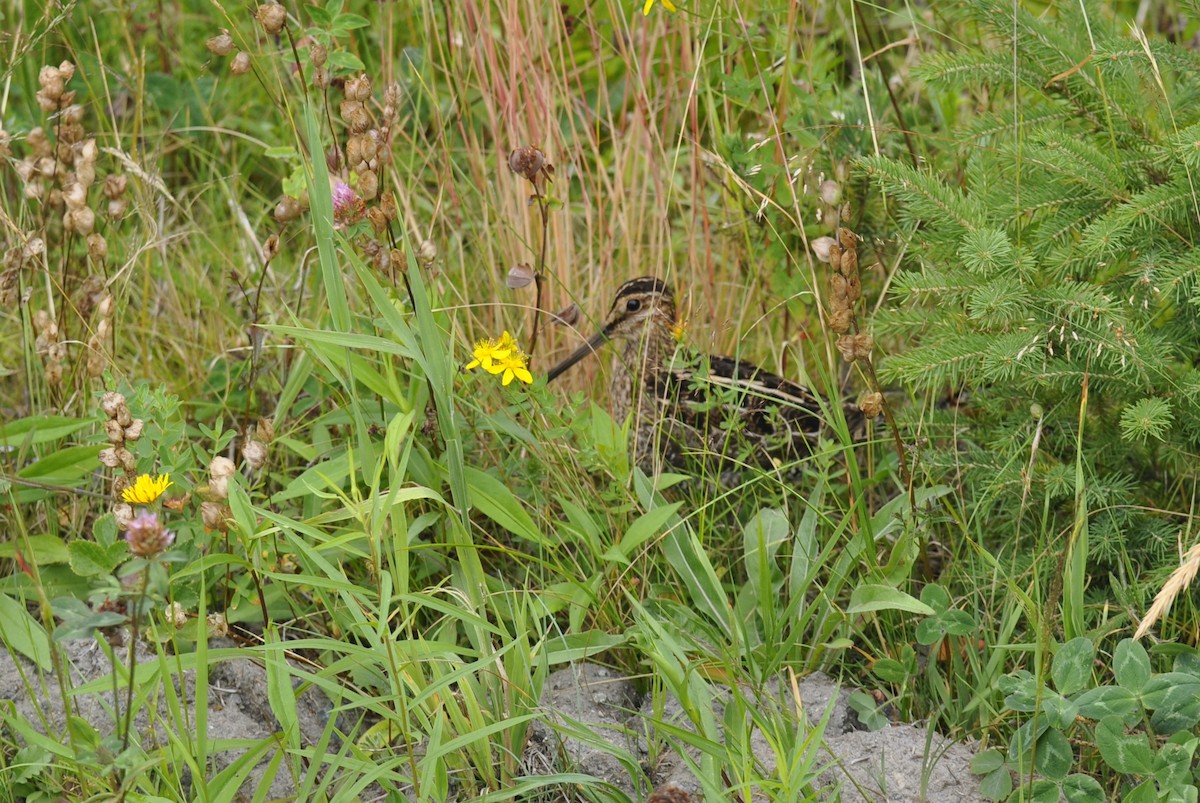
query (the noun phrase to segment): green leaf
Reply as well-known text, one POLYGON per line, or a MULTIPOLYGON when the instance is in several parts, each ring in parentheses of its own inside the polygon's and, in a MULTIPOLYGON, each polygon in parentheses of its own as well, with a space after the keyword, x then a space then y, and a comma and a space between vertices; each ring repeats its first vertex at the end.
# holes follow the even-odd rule
POLYGON ((313 23, 318 26, 327 27, 332 23, 334 16, 329 10, 315 5, 310 4, 305 6, 305 9, 313 23))
POLYGON ((1146 708, 1155 710, 1150 722, 1157 732, 1167 734, 1190 728, 1200 722, 1200 678, 1188 673, 1169 672, 1153 676, 1146 684, 1142 693, 1143 704, 1146 708))
POLYGON ((1114 654, 1113 669, 1117 683, 1124 688, 1134 692, 1139 692, 1144 688, 1151 675, 1151 666, 1148 654, 1140 642, 1130 638, 1125 638, 1118 644, 1114 654))
POLYGON ((1060 797, 1058 785, 1052 781, 1044 780, 1039 780, 1032 784, 1030 796, 1026 800, 1030 803, 1059 803, 1060 797))
POLYGON ((989 773, 1001 768, 1004 764, 1003 754, 998 750, 993 748, 981 752, 972 757, 969 763, 970 771, 974 774, 981 775, 989 773))
POLYGON ((612 546, 602 557, 606 560, 627 564, 643 543, 660 533, 665 525, 674 517, 681 506, 681 501, 649 510, 633 522, 620 541, 612 546))
POLYGON ((1082 692, 1075 699, 1081 715, 1090 719, 1099 720, 1108 716, 1118 716, 1124 721, 1128 721, 1142 709, 1140 696, 1128 689, 1112 686, 1102 686, 1082 692))
POLYGON ((64 438, 95 423, 92 419, 45 415, 36 415, 5 423, 0 430, 0 446, 10 447, 24 444, 37 445, 64 438))
POLYGON ((899 661, 889 658, 882 658, 875 661, 872 667, 872 673, 881 680, 889 683, 902 684, 908 681, 909 675, 907 668, 899 661))
POLYGON ((1078 773, 1070 775, 1064 779, 1061 786, 1063 794, 1069 803, 1105 803, 1106 797, 1103 787, 1092 777, 1078 773))
POLYGON ((41 624, 29 614, 24 605, 7 595, 0 593, 0 637, 9 648, 17 651, 33 662, 42 670, 48 670, 51 666, 50 643, 45 631, 41 624))
POLYGON ((0 544, 0 559, 14 559, 18 550, 25 560, 40 566, 64 563, 69 562, 69 550, 61 538, 51 535, 34 535, 25 540, 18 539, 0 544))
POLYGON ((1156 754, 1154 777, 1161 789, 1175 789, 1188 785, 1192 778, 1190 766, 1195 746, 1194 740, 1191 749, 1180 744, 1174 743, 1166 743, 1161 746, 1156 754))
POLYGON ((1145 736, 1125 735, 1123 722, 1117 717, 1106 717, 1099 722, 1095 731, 1096 743, 1102 758, 1113 769, 1123 774, 1146 775, 1153 771, 1153 753, 1145 736))
POLYGON ((896 610, 925 615, 935 615, 934 609, 910 595, 895 588, 879 584, 864 584, 855 588, 851 595, 850 605, 847 609, 848 614, 855 615, 882 610, 896 610))
POLYGON ((123 542, 115 542, 106 547, 94 542, 78 540, 68 545, 71 570, 81 577, 87 577, 110 574, 129 554, 128 546, 123 542))
POLYGON ((981 796, 990 801, 1001 801, 1008 797, 1013 787, 1011 774, 1006 767, 1002 767, 986 775, 981 781, 979 790, 981 796))
POLYGON ((337 16, 333 23, 333 29, 335 33, 340 33, 367 27, 371 24, 367 18, 351 13, 344 13, 337 16))
POLYGON ((467 466, 465 472, 471 505, 477 508, 487 517, 514 535, 544 546, 549 545, 524 508, 509 488, 497 478, 482 470, 467 466))
POLYGON ((1091 680, 1092 666, 1095 656, 1095 647, 1088 638, 1081 636, 1073 639, 1060 647, 1054 656, 1051 673, 1056 689, 1064 695, 1072 694, 1084 688, 1091 680))
POLYGON ((772 508, 761 508, 743 527, 743 548, 748 572, 752 572, 752 567, 756 566, 759 560, 757 556, 760 550, 765 552, 766 561, 773 561, 780 546, 788 540, 790 535, 790 526, 786 516, 781 512, 772 508))
POLYGON ((1121 799, 1123 803, 1158 803, 1159 799, 1155 783, 1151 780, 1147 779, 1124 795, 1121 799))
POLYGON ((940 613, 950 608, 951 600, 949 593, 941 586, 935 583, 932 583, 925 586, 921 591, 921 601, 925 603, 936 612, 940 613))
POLYGON ((1069 740, 1060 730, 1052 729, 1045 732, 1038 741, 1035 758, 1035 768, 1048 779, 1055 780, 1062 780, 1070 771, 1074 762, 1074 756, 1069 740))

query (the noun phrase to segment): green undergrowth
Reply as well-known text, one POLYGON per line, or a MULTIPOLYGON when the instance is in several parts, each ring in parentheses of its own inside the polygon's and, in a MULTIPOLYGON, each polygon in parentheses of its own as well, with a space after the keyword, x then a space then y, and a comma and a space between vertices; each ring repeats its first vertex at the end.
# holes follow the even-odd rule
POLYGON ((819 669, 860 690, 851 705, 869 728, 919 720, 946 737, 983 742, 973 767, 988 799, 1196 800, 1195 617, 1186 574, 1167 579, 1193 541, 1198 131, 1194 8, 1167 4, 1130 27, 1137 9, 968 2, 934 8, 831 4, 630 5, 290 3, 279 9, 179 0, 151 8, 20 2, 5 7, 0 182, 0 447, 0 634, 38 711, 0 707, 0 799, 265 800, 276 778, 298 800, 642 800, 660 755, 683 754, 706 799, 817 800, 824 722, 796 724, 798 703, 763 703, 819 669), (607 353, 549 385, 545 371, 595 331, 624 280, 660 276, 675 288, 683 352, 735 355, 814 389, 830 421, 808 453, 781 463, 646 474, 629 456, 630 422, 612 420, 606 398, 607 353), (612 754, 634 793, 564 765, 536 774, 527 753, 550 673, 585 661, 627 674, 647 701, 648 758, 576 723, 552 726, 612 754), (264 740, 209 736, 213 667, 244 658, 262 667, 272 735, 264 740), (827 252, 840 226, 856 232, 863 298, 852 311, 872 358, 843 360, 827 252), (112 673, 78 684, 66 656, 83 644, 102 652, 112 673), (878 370, 884 411, 859 429, 838 410, 873 389, 878 370), (301 731, 299 697, 315 691, 330 707, 316 734, 301 731), (109 692, 105 722, 86 721, 77 701, 109 692), (664 719, 668 699, 680 703, 688 727, 664 719), (1170 610, 1146 611, 1165 582, 1170 610), (166 474, 166 493, 132 494, 166 474), (1152 638, 1129 638, 1147 620, 1152 638))

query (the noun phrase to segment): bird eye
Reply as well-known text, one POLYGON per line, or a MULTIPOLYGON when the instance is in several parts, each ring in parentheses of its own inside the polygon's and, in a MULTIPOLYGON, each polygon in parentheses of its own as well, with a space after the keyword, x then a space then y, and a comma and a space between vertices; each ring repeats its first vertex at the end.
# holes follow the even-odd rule
POLYGON ((641 307, 641 301, 638 299, 631 299, 627 301, 626 308, 628 312, 634 312, 638 311, 641 307))

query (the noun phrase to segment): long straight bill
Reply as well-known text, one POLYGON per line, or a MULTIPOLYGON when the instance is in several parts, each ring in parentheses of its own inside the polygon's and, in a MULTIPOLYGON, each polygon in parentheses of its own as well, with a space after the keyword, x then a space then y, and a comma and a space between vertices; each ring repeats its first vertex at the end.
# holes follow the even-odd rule
POLYGON ((591 337, 578 349, 548 371, 546 376, 549 383, 583 359, 598 350, 609 339, 606 331, 602 330, 591 337))

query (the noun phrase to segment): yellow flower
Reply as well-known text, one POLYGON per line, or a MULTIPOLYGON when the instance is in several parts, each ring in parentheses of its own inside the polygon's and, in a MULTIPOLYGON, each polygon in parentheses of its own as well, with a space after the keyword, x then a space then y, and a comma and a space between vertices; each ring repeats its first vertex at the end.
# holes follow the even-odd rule
POLYGON ((510 384, 514 377, 529 385, 534 381, 532 375, 528 369, 525 355, 518 349, 503 359, 497 368, 491 373, 499 373, 503 372, 502 385, 506 386, 510 384))
POLYGON ((516 378, 528 384, 533 382, 533 378, 527 366, 528 357, 522 352, 509 332, 505 329, 499 338, 482 340, 476 343, 473 353, 474 359, 464 367, 464 371, 479 367, 494 375, 502 375, 502 384, 506 386, 516 378))
MULTIPOLYGON (((666 10, 673 13, 674 13, 678 10, 671 0, 661 0, 661 3, 666 10)), ((657 0, 646 0, 643 9, 643 15, 647 17, 657 0)))
POLYGON ((495 368, 495 361, 508 357, 514 345, 511 337, 506 330, 499 340, 485 339, 477 342, 473 351, 474 360, 466 365, 464 371, 479 367, 491 373, 499 373, 495 368))
POLYGON ((682 343, 685 337, 687 328, 689 323, 688 319, 681 316, 671 325, 670 330, 671 335, 677 343, 682 343))
POLYGON ((149 505, 159 498, 172 483, 169 479, 169 474, 153 477, 147 473, 138 477, 133 485, 124 489, 122 493, 122 498, 126 503, 145 505, 149 505))

